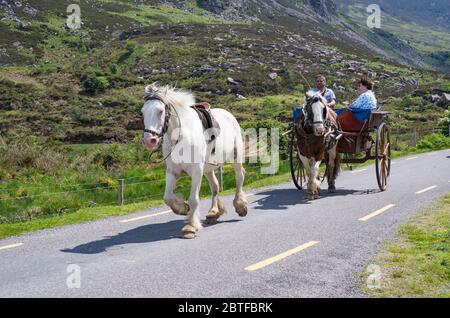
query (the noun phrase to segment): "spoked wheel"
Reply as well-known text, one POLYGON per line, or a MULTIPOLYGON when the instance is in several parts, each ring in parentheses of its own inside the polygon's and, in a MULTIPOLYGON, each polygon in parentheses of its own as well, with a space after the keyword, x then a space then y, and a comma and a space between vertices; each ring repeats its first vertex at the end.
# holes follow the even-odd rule
POLYGON ((379 187, 381 191, 386 191, 390 174, 391 162, 391 156, 389 128, 384 121, 377 130, 375 162, 376 166, 376 174, 379 187))
POLYGON ((297 188, 297 189, 302 190, 303 188, 303 183, 305 179, 305 175, 304 168, 299 155, 295 135, 294 137, 294 133, 291 138, 290 149, 290 161, 291 175, 294 183, 297 188))

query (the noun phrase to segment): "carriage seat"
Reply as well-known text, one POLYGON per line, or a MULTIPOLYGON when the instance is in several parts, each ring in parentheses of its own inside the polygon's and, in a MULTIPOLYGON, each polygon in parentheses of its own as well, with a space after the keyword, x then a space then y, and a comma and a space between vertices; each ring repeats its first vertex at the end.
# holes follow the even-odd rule
POLYGON ((357 116, 361 114, 359 114, 355 115, 354 113, 348 110, 344 110, 338 114, 338 121, 342 130, 344 131, 351 132, 360 132, 363 130, 367 130, 370 117, 370 111, 366 114, 362 114, 365 116, 357 116))
POLYGON ((196 104, 190 107, 196 111, 202 123, 204 129, 206 130, 214 128, 213 129, 213 133, 209 136, 209 141, 207 142, 213 142, 220 133, 220 127, 218 123, 215 119, 211 112, 211 106, 209 103, 205 102, 201 102, 196 104))

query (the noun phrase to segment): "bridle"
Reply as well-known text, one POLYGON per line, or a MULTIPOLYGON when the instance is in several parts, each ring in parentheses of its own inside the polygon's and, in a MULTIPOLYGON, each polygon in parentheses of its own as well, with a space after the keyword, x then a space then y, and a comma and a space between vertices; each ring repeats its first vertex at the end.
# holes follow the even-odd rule
POLYGON ((323 102, 318 96, 313 96, 307 100, 307 103, 305 107, 306 115, 306 127, 312 127, 313 125, 322 124, 326 127, 324 128, 329 128, 331 125, 331 121, 328 114, 327 107, 323 102), (320 121, 309 121, 310 115, 308 111, 312 104, 317 102, 321 102, 324 106, 324 111, 325 113, 323 117, 324 119, 320 121))
MULTIPOLYGON (((165 115, 163 127, 160 133, 147 129, 144 128, 144 133, 149 133, 160 138, 164 138, 162 137, 167 133, 169 128, 169 124, 172 114, 172 107, 175 112, 179 122, 179 132, 178 137, 175 143, 172 147, 168 155, 163 159, 155 163, 160 163, 164 161, 171 156, 176 145, 180 142, 181 136, 181 121, 176 109, 169 104, 166 104, 162 99, 157 96, 153 96, 152 95, 144 97, 144 101, 147 102, 151 100, 157 100, 161 102, 164 106, 165 108, 165 115)), ((154 152, 152 152, 151 155, 152 156, 154 152)))
POLYGON ((148 133, 152 135, 157 136, 161 138, 166 134, 169 128, 169 123, 171 116, 171 109, 170 105, 166 104, 163 100, 156 96, 149 96, 144 98, 145 102, 147 102, 151 100, 157 100, 161 102, 165 107, 165 117, 163 127, 161 131, 159 133, 155 131, 147 129, 144 129, 144 133, 148 133))

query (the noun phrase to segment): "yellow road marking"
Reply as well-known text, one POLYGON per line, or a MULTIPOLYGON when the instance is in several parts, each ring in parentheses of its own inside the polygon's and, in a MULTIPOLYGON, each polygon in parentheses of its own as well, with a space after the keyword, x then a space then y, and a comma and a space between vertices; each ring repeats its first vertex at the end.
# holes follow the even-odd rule
POLYGON ((165 211, 149 215, 147 215, 130 219, 125 220, 121 220, 120 223, 127 223, 137 221, 154 217, 163 215, 168 214, 173 211, 169 210, 167 211, 165 211))
POLYGON ((381 214, 394 207, 395 207, 395 204, 390 204, 385 207, 374 212, 364 217, 359 219, 359 221, 367 221, 372 218, 381 214))
POLYGON ((318 241, 313 241, 306 243, 295 248, 262 261, 255 264, 249 266, 244 269, 247 271, 255 271, 265 267, 297 253, 315 245, 319 243, 318 241))
POLYGON ((17 244, 13 244, 4 246, 0 246, 0 250, 4 250, 13 248, 18 247, 23 245, 23 243, 15 243, 17 244))
POLYGON ((431 190, 437 188, 437 185, 435 185, 430 187, 429 187, 422 190, 416 192, 416 194, 421 194, 431 190))
POLYGON ((406 159, 407 161, 417 159, 418 158, 416 155, 415 157, 411 157, 406 159))
POLYGON ((360 173, 368 170, 366 169, 361 169, 359 170, 352 171, 349 173, 355 174, 356 173, 360 173))

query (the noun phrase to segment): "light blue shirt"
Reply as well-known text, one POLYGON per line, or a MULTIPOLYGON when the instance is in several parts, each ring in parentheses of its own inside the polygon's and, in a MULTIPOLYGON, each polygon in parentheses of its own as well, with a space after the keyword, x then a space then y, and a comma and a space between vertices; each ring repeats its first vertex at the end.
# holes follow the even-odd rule
MULTIPOLYGON (((325 92, 324 97, 327 101, 327 103, 331 103, 334 100, 336 100, 336 97, 332 89, 326 88, 325 92)), ((314 94, 320 93, 319 89, 315 88, 314 88, 309 92, 312 92, 314 94)))
POLYGON ((373 92, 373 91, 370 90, 360 95, 357 99, 350 107, 350 109, 367 110, 372 110, 377 108, 377 100, 373 92))

